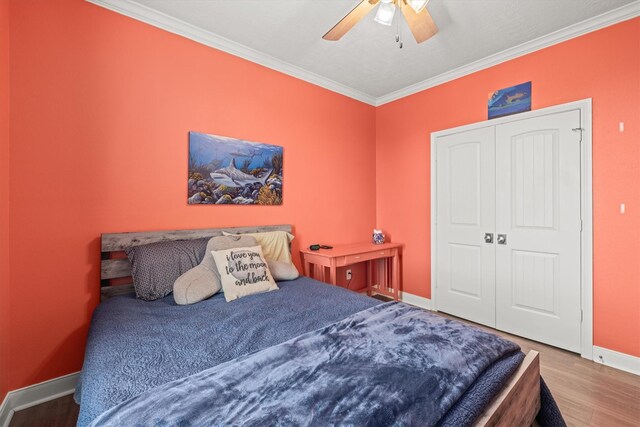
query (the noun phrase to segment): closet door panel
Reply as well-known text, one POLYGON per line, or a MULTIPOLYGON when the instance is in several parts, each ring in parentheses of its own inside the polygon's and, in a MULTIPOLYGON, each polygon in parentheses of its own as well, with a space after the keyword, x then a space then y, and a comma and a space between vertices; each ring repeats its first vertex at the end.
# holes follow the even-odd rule
POLYGON ((496 324, 499 329, 573 351, 580 351, 580 134, 571 130, 580 127, 579 111, 572 111, 518 121, 496 126, 496 234, 505 236, 496 246, 496 324))
POLYGON ((438 310, 491 326, 495 326, 495 245, 484 241, 485 233, 493 233, 495 226, 495 132, 493 126, 480 129, 441 137, 436 141, 437 169, 437 265, 436 302, 438 310))

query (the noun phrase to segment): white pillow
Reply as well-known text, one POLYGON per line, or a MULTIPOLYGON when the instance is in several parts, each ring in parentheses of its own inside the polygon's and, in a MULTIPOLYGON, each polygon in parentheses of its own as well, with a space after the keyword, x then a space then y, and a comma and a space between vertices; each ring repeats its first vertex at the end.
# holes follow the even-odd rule
MULTIPOLYGON (((274 231, 270 232, 245 233, 240 235, 254 237, 262 248, 264 257, 267 261, 274 280, 278 281, 293 280, 299 277, 299 273, 292 261, 290 249, 290 242, 295 238, 292 234, 285 231, 274 231)), ((233 235, 233 234, 222 231, 224 235, 233 235)))
POLYGON ((205 255, 201 263, 197 266, 187 271, 175 280, 173 287, 173 293, 175 302, 180 305, 192 304, 206 299, 218 292, 221 288, 221 281, 218 275, 214 259, 211 255, 211 251, 243 247, 252 247, 258 244, 254 237, 248 236, 234 235, 236 236, 217 236, 210 239, 207 244, 205 255))
MULTIPOLYGON (((292 262, 290 247, 290 242, 295 238, 292 234, 285 231, 273 231, 271 232, 243 233, 241 235, 254 237, 262 248, 264 256, 268 260, 292 262)), ((232 233, 224 232, 223 230, 223 235, 233 235, 232 233)))
POLYGON ((216 264, 217 269, 220 277, 225 298, 228 302, 245 296, 279 289, 272 276, 266 261, 262 252, 262 248, 259 244, 258 246, 220 250, 211 252, 216 264))

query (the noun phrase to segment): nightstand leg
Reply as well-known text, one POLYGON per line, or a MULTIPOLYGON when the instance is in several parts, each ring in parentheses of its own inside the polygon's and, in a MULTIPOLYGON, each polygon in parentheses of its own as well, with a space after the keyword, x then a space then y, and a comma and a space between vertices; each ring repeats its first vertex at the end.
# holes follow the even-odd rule
POLYGON ((310 277, 312 277, 311 271, 310 264, 308 261, 304 260, 303 267, 303 275, 310 277))
POLYGON ((367 279, 366 286, 366 294, 371 297, 372 292, 371 292, 373 276, 372 273, 372 261, 366 261, 365 263, 365 267, 367 276, 366 281, 367 279))
POLYGON ((386 292, 388 292, 389 288, 389 283, 388 279, 389 275, 389 265, 388 258, 384 258, 379 261, 382 265, 382 278, 379 285, 381 289, 382 289, 386 292))
POLYGON ((397 302, 399 299, 399 295, 400 273, 400 269, 399 254, 396 252, 393 257, 392 276, 392 283, 394 298, 397 302))
POLYGON ((330 270, 330 277, 329 279, 331 284, 333 285, 337 285, 337 275, 336 266, 334 261, 333 259, 329 268, 330 270))

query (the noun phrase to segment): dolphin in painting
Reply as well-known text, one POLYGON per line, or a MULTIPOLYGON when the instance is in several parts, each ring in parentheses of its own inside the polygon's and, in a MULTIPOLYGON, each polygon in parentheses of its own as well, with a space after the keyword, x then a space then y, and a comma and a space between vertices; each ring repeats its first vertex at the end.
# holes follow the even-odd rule
POLYGON ((235 159, 232 159, 228 167, 222 168, 210 173, 210 175, 214 182, 220 185, 224 185, 228 187, 243 187, 250 184, 258 182, 264 185, 267 179, 272 173, 273 169, 269 170, 260 177, 256 177, 238 170, 235 165, 235 159))
POLYGON ((525 97, 526 96, 525 93, 517 93, 509 97, 508 95, 506 98, 506 103, 511 103, 515 101, 525 97))
POLYGON ((246 153, 242 153, 235 151, 237 152, 233 152, 229 153, 231 156, 238 157, 248 157, 251 155, 246 153))

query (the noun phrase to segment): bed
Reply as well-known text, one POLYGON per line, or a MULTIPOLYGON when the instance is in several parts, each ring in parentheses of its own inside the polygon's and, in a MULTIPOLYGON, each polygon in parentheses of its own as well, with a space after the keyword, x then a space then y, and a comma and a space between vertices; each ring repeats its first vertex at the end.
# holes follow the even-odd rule
POLYGON ((149 303, 136 299, 126 279, 130 274, 129 261, 119 255, 125 247, 170 240, 185 240, 216 236, 223 232, 292 231, 289 225, 109 234, 102 235, 101 303, 94 312, 76 397, 80 407, 78 426, 119 425, 299 425, 304 424, 399 425, 451 425, 531 425, 537 417, 540 424, 563 424, 556 405, 540 378, 538 354, 533 351, 524 356, 514 343, 396 301, 387 303, 304 277, 278 284, 281 290, 247 297, 228 303, 220 293, 195 305, 177 306, 171 295, 149 303), (464 375, 456 370, 464 365, 464 375))

